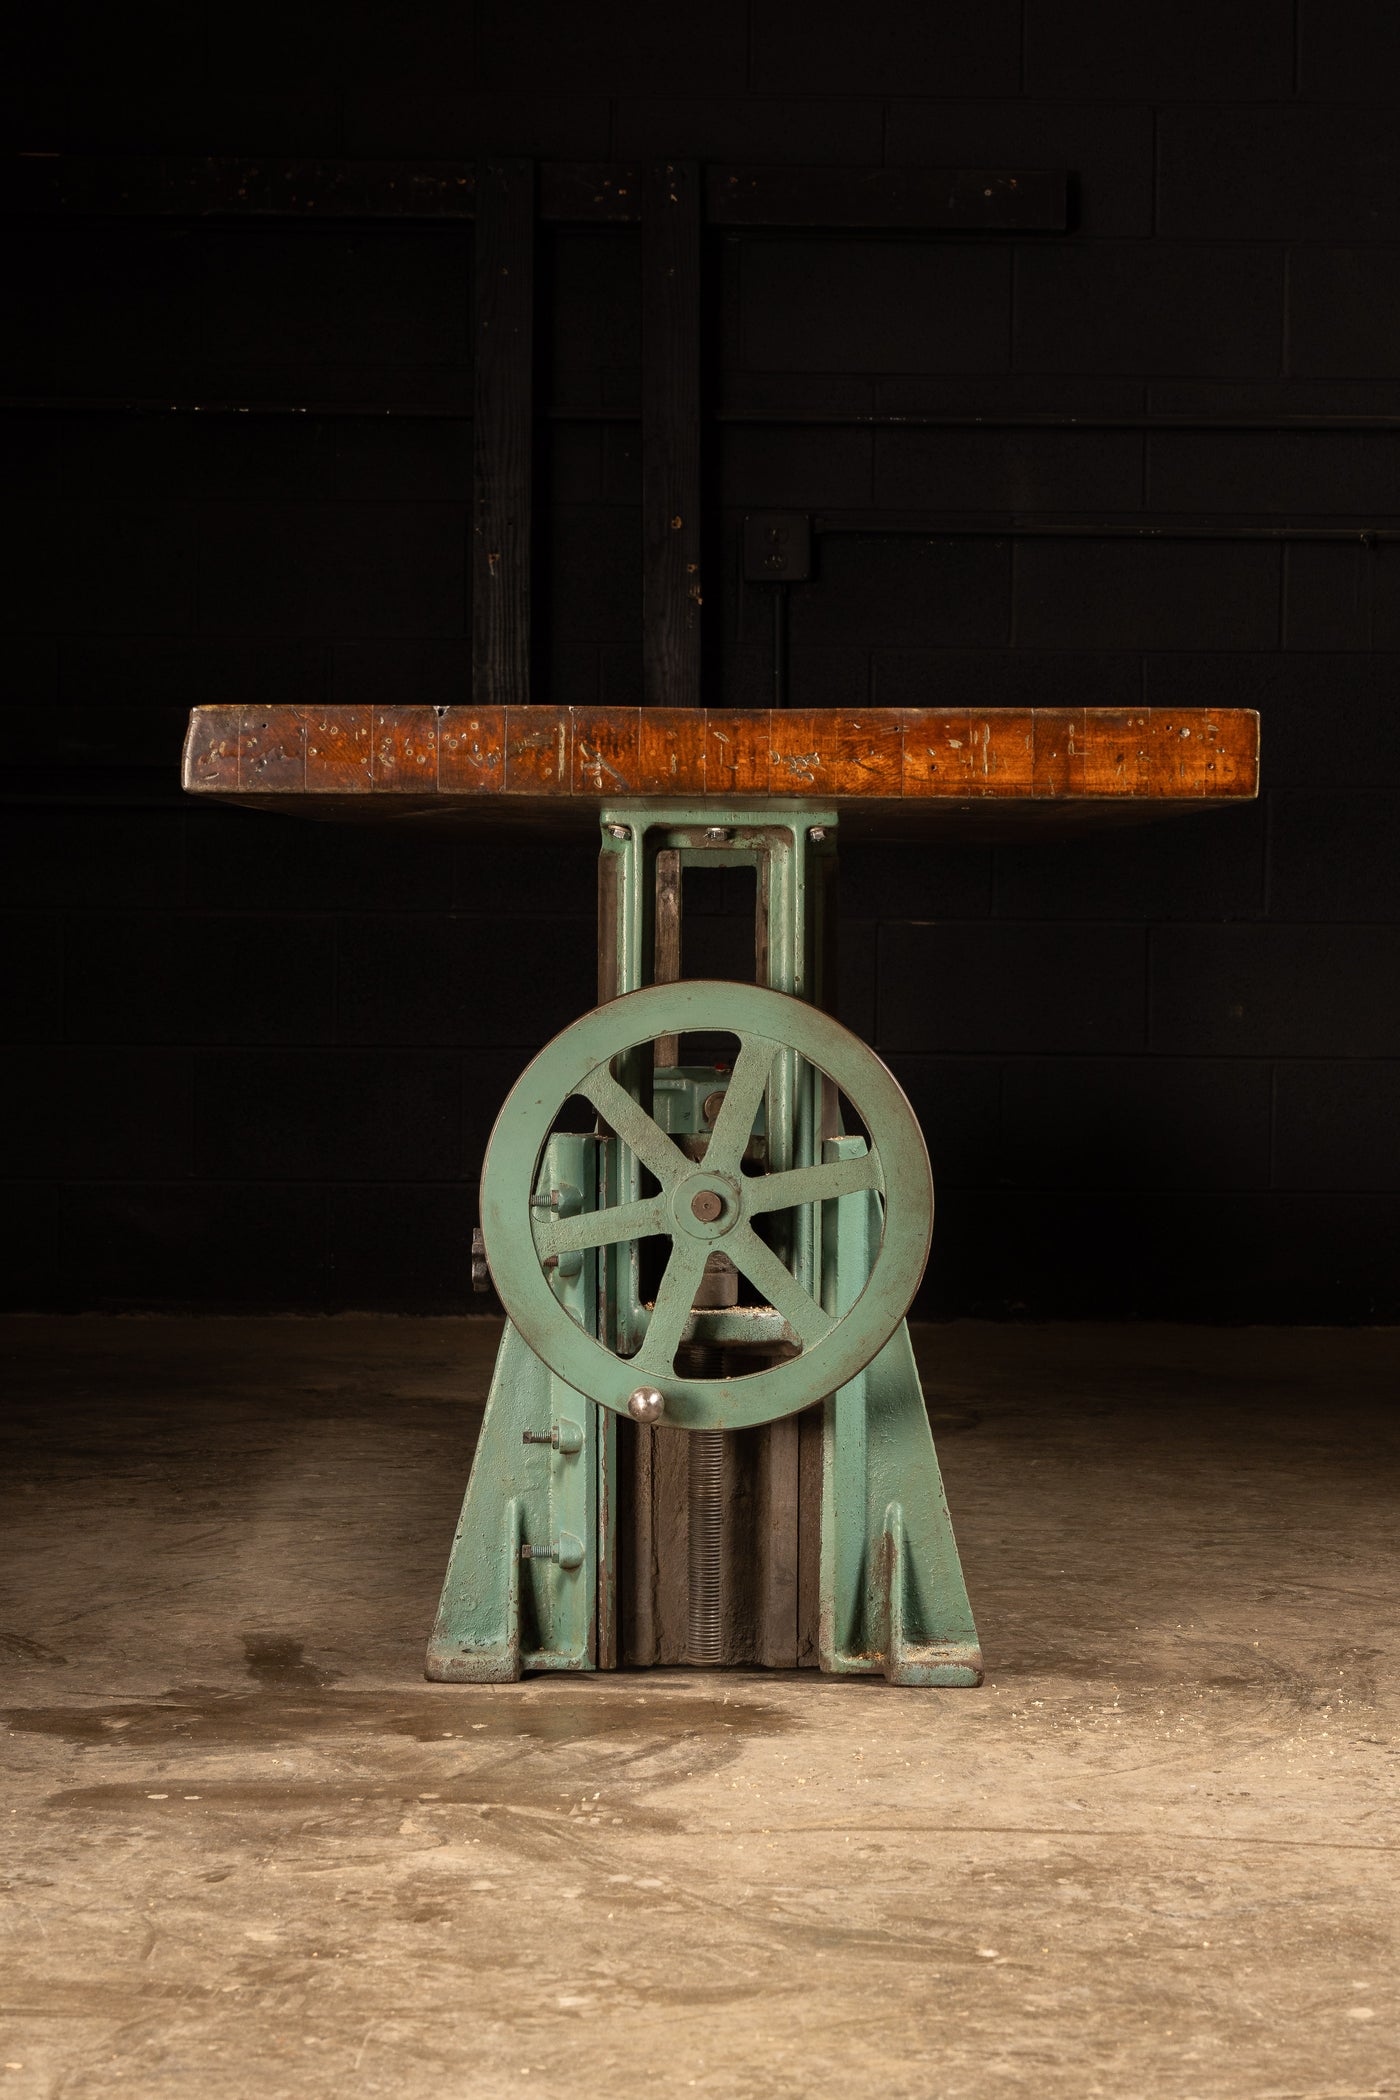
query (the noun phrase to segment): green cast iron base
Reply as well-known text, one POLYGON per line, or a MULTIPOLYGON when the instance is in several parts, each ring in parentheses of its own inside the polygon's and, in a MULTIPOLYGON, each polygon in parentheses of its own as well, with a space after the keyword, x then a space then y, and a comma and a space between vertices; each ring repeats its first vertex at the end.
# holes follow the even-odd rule
MULTIPOLYGON (((617 1437, 632 1434, 632 1425, 580 1395, 542 1363, 509 1322, 504 1333, 427 1658, 428 1678, 446 1681, 509 1681, 529 1672, 613 1668, 618 1650, 616 1519, 617 1437)), ((982 1682, 981 1657, 907 1326, 902 1322, 871 1362, 821 1403, 823 1411, 818 1662, 832 1674, 880 1674, 899 1686, 970 1686, 982 1682)), ((753 866, 759 875, 759 982, 818 1005, 836 834, 835 811, 786 802, 763 813, 622 800, 600 813, 600 996, 606 1000, 679 974, 679 875, 687 866, 753 866)), ((819 1204, 821 1303, 837 1317, 850 1312, 870 1275, 882 1233, 879 1198, 866 1187, 819 1204)), ((633 1200, 641 1192, 627 1148, 589 1136, 553 1136, 545 1147, 536 1195, 570 1186, 587 1209, 633 1200)), ((584 1332, 613 1344, 631 1286, 617 1264, 593 1250, 553 1271, 550 1287, 584 1332)), ((766 1107, 769 1170, 855 1158, 864 1150, 861 1138, 819 1138, 800 1088, 781 1078, 766 1107)))
MULTIPOLYGON (((614 1610, 608 1528, 616 1435, 631 1432, 608 1411, 581 1397, 545 1368, 507 1322, 427 1657, 426 1675, 439 1681, 510 1681, 534 1671, 597 1669, 610 1648, 606 1629, 614 1610)), ((907 1325, 903 1323, 871 1363, 823 1404, 819 1636, 819 1667, 832 1674, 878 1674, 903 1686, 974 1686, 982 1681, 981 1657, 907 1325)), ((824 1235, 825 1297, 839 1313, 860 1294, 880 1232, 878 1198, 869 1190, 836 1199, 834 1229, 824 1235)), ((590 1193, 596 1186, 592 1138, 556 1136, 547 1147, 541 1189, 567 1180, 590 1193)), ((585 1325, 597 1304, 593 1278, 583 1271, 555 1287, 585 1325)), ((828 1155, 856 1157, 863 1140, 829 1140, 828 1155)))
MULTIPOLYGON (((508 1322, 498 1355, 427 1659, 427 1677, 447 1681, 511 1681, 533 1670, 590 1670, 598 1666, 599 1562, 610 1569, 612 1556, 599 1534, 600 1475, 609 1470, 616 1441, 612 1419, 549 1372, 508 1322)), ((569 1183, 591 1208, 597 1198, 595 1139, 559 1135, 547 1147, 542 1188, 569 1183)), ((554 1278, 560 1300, 591 1331, 596 1322, 596 1256, 588 1256, 573 1275, 554 1278)))

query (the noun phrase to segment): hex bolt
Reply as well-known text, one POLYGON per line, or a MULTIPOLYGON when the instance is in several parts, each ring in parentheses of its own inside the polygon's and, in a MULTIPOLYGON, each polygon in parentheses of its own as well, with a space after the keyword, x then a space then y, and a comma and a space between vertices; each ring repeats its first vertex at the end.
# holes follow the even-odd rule
POLYGON ((664 1395, 654 1387, 639 1387, 632 1392, 627 1402, 629 1415, 640 1423, 653 1424, 662 1418, 665 1406, 664 1395))
POLYGON ((574 1186, 566 1182, 558 1187, 552 1187, 546 1191, 533 1194, 530 1199, 530 1210, 552 1212, 566 1218, 578 1214, 583 1207, 581 1192, 574 1186))
POLYGON ((581 1565, 584 1557, 583 1543, 577 1536, 568 1532, 562 1532, 555 1544, 548 1548, 535 1547, 523 1542, 520 1548, 520 1559, 553 1562, 565 1569, 572 1569, 581 1565))
POLYGON ((702 1223, 713 1223, 721 1216, 723 1209, 722 1199, 716 1191, 708 1189, 700 1190, 691 1200, 692 1214, 702 1223))
POLYGON ((604 826, 609 836, 616 840, 625 841, 630 838, 631 834, 630 828, 622 823, 611 822, 604 826))
POLYGON ((583 1447, 583 1431, 579 1424, 566 1418, 562 1418, 553 1424, 548 1432, 528 1429, 522 1432, 522 1442, 527 1445, 545 1445, 566 1456, 577 1454, 583 1447))
POLYGON ((825 840, 827 834, 824 826, 814 826, 809 829, 808 836, 811 842, 819 844, 825 840))
POLYGON ((717 826, 706 827, 703 835, 706 842, 712 844, 720 844, 728 842, 732 836, 731 831, 725 827, 717 826))

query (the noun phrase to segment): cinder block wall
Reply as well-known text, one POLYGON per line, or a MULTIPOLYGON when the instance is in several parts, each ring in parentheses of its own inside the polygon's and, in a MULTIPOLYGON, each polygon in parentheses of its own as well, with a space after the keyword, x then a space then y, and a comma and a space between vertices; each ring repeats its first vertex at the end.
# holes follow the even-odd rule
MULTIPOLYGON (((1079 429, 726 426, 719 444, 709 667, 715 701, 767 700, 770 601, 739 582, 737 527, 746 507, 1054 515, 1083 530, 1057 540, 855 535, 823 538, 817 578, 791 595, 793 704, 1247 704, 1262 710, 1265 792, 1258 806, 1065 845, 847 851, 843 1006, 905 1080, 928 1130, 941 1202, 926 1311, 1347 1321, 1395 1315, 1400 1294, 1400 546, 1094 537, 1108 518, 1271 523, 1400 521, 1400 430, 1348 428, 1347 416, 1400 416, 1400 13, 1327 0, 992 1, 853 9, 823 0, 714 0, 703 9, 430 3, 402 9, 96 11, 67 40, 44 19, 9 128, 32 150, 311 156, 692 156, 794 163, 1068 166, 1075 224, 1068 238, 751 237, 713 247, 714 387, 729 407, 1086 417, 1079 429), (1143 414, 1198 417, 1208 428, 1123 428, 1143 414)), ((339 829, 181 803, 174 787, 184 710, 212 700, 454 702, 467 698, 470 233, 459 227, 111 222, 6 226, 8 397, 12 469, 4 788, 8 1298, 33 1307, 470 1308, 465 1258, 484 1134, 524 1057, 593 999, 592 858, 586 849, 339 829), (161 402, 236 402, 296 413, 157 413, 161 402)), ((542 689, 556 700, 638 699, 637 426, 587 415, 637 404, 636 235, 560 228, 549 234, 545 399, 580 416, 548 425, 542 689)))

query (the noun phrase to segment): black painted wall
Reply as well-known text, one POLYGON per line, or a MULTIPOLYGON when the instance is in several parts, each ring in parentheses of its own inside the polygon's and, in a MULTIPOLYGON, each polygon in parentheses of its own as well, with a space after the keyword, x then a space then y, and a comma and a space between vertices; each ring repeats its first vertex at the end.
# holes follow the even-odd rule
MULTIPOLYGON (((184 712, 195 702, 466 699, 470 233, 460 227, 11 221, 6 233, 8 395, 49 404, 12 413, 5 770, 8 1297, 29 1307, 462 1308, 479 1154, 498 1100, 528 1053, 594 996, 590 852, 314 826, 181 802, 174 786, 184 712), (130 411, 161 400, 246 403, 249 414, 130 411)), ((1076 178, 1073 232, 1033 238, 750 237, 713 246, 714 398, 732 408, 1199 418, 1177 429, 725 427, 709 597, 711 700, 767 701, 769 599, 738 582, 737 524, 746 507, 1269 523, 1400 523, 1400 429, 1277 427, 1281 417, 1400 416, 1400 12, 1378 0, 1159 0, 1149 11, 1106 0, 910 0, 861 10, 817 0, 714 0, 702 9, 419 3, 380 9, 109 9, 36 21, 9 128, 32 150, 378 156, 712 157, 798 163, 1067 166, 1076 178)), ((791 597, 793 703, 1244 704, 1262 709, 1265 792, 1258 806, 1074 844, 846 853, 844 1010, 905 1079, 928 1131, 941 1200, 927 1310, 1345 1320, 1395 1316, 1400 1292, 1400 545, 929 537, 823 539, 818 577, 791 597)), ((637 428, 583 417, 549 424, 540 696, 578 702, 639 696, 637 428)), ((634 232, 555 229, 546 239, 548 401, 582 411, 635 407, 639 348, 634 232)))

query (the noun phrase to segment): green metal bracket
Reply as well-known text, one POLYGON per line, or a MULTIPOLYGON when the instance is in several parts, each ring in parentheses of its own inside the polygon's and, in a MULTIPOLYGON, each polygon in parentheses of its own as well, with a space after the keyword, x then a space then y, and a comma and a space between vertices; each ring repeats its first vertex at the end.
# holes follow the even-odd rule
MULTIPOLYGON (((595 1669, 598 1665, 598 1611, 600 1439, 597 1408, 547 1369, 509 1322, 502 1340, 428 1653, 427 1676, 446 1681, 511 1681, 530 1671, 595 1669)), ((535 1196, 538 1209, 566 1215, 597 1207, 597 1141, 589 1136, 559 1135, 547 1145, 535 1196)), ((597 1320, 597 1257, 591 1250, 554 1270, 554 1295, 580 1326, 593 1333, 597 1320)))
MULTIPOLYGON (((903 1321, 876 1358, 824 1403, 819 1640, 821 1668, 836 1674, 882 1673, 896 1685, 971 1686, 982 1682, 982 1660, 907 1324, 903 1321)), ((824 1227, 825 1295, 829 1310, 843 1314, 859 1295, 879 1241, 880 1218, 874 1193, 863 1191, 835 1199, 835 1228, 824 1227)), ((825 1161, 859 1157, 864 1141, 841 1137, 825 1143, 825 1161)))

